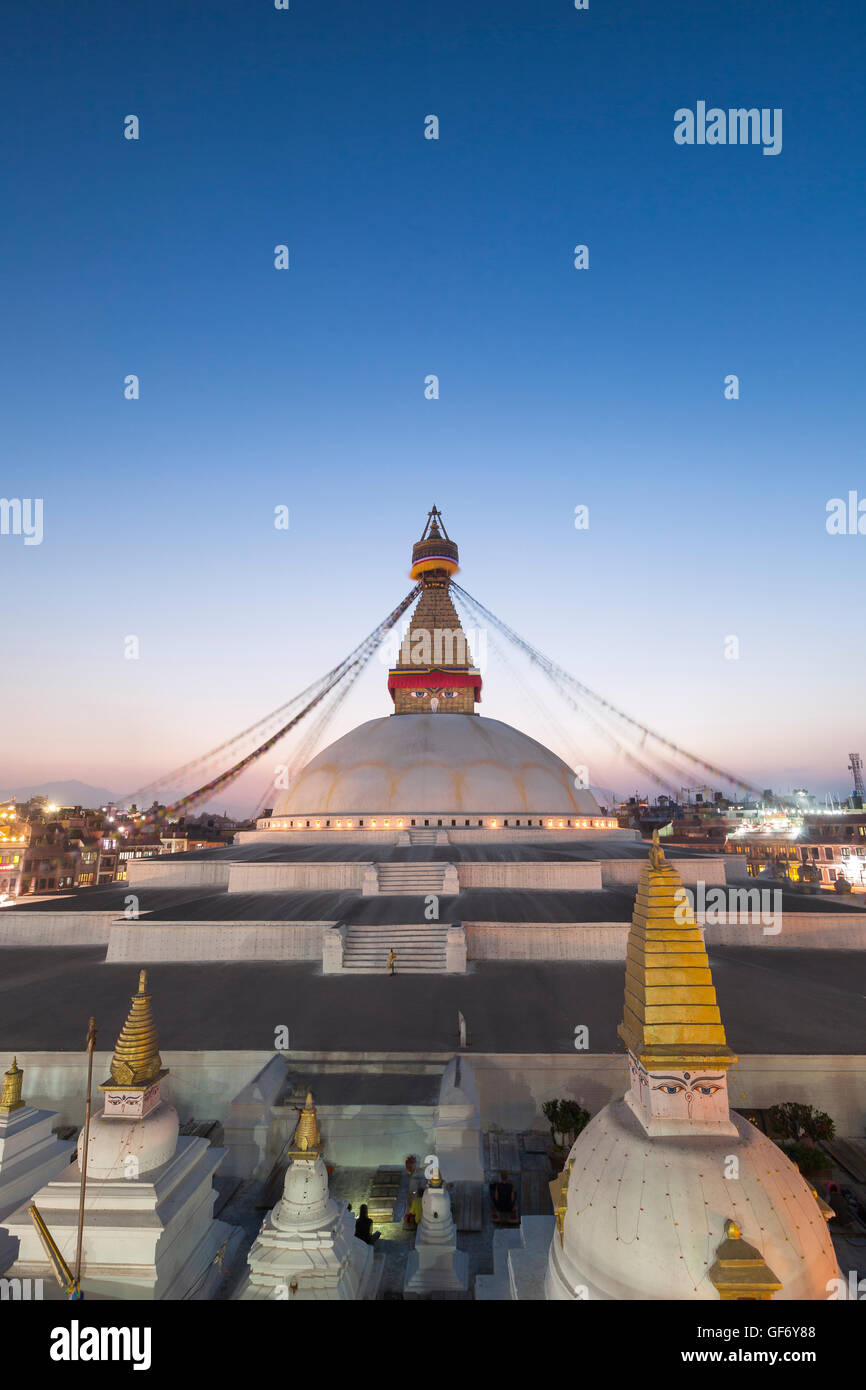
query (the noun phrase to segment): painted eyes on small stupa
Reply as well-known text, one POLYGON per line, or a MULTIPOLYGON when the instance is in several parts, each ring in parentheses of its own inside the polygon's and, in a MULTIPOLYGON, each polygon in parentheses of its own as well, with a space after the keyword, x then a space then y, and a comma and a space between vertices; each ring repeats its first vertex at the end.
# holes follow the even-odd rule
POLYGON ((702 1096, 711 1096, 721 1089, 718 1085, 713 1085, 700 1085, 695 1088, 702 1096))
POLYGON ((687 1088, 681 1083, 673 1083, 671 1084, 662 1084, 653 1088, 656 1090, 660 1090, 669 1095, 675 1095, 680 1093, 687 1088))

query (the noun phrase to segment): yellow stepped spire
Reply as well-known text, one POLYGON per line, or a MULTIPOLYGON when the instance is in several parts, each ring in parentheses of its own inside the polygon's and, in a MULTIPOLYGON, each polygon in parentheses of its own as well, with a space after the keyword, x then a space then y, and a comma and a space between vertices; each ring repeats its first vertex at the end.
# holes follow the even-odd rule
POLYGON ((131 998, 131 1008, 117 1041, 110 1068, 110 1079, 99 1087, 103 1090, 118 1086, 130 1089, 147 1088, 164 1074, 158 1047, 158 1038, 150 1004, 151 996, 147 991, 147 972, 143 968, 140 972, 138 992, 131 998))
POLYGON ((0 1115, 7 1115, 24 1106, 22 1098, 23 1070, 17 1066, 17 1057, 13 1057, 10 1069, 4 1073, 2 1083, 0 1087, 0 1115))
POLYGON ((304 1107, 300 1114, 288 1155, 293 1159, 317 1158, 322 1150, 322 1140, 312 1093, 308 1090, 304 1107))
POLYGON ((727 1068, 737 1059, 727 1046, 706 950, 679 874, 665 859, 656 830, 648 862, 641 873, 627 946, 624 1015, 618 1031, 630 1053, 649 1071, 663 1067, 727 1068))

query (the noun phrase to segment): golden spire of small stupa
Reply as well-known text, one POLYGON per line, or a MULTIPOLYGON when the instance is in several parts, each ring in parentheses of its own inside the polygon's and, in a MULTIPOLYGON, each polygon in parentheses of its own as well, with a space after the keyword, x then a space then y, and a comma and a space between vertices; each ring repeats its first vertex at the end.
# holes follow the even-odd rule
POLYGON ((10 1069, 4 1073, 2 1083, 0 1087, 0 1114, 7 1115, 24 1106, 22 1098, 23 1070, 17 1066, 17 1057, 13 1057, 10 1069))
POLYGON ((727 1069, 736 1059, 727 1046, 706 950, 679 874, 665 858, 656 829, 647 865, 641 873, 628 941, 623 1021, 617 1031, 631 1053, 647 1068, 716 1066, 727 1069))
POLYGON ((289 1152, 291 1158, 317 1158, 322 1151, 322 1141, 312 1092, 308 1090, 304 1107, 300 1114, 289 1152))
POLYGON ((130 1011, 116 1044, 110 1068, 110 1081, 103 1084, 102 1089, 113 1084, 125 1087, 147 1087, 161 1075, 162 1063, 158 1048, 158 1039, 150 1005, 151 996, 147 991, 147 972, 143 968, 140 972, 138 992, 132 998, 130 1011))

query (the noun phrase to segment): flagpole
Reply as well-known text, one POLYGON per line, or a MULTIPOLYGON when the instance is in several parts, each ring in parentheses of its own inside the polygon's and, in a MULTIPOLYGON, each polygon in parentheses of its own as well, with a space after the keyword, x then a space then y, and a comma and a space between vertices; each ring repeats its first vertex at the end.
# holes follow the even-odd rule
POLYGON ((86 1184, 91 1106, 93 1056, 97 1030, 95 1026, 95 1019, 90 1017, 86 1044, 88 1056, 88 1068, 83 1139, 81 1161, 81 1175, 76 1260, 74 1282, 75 1291, 80 1297, 80 1288, 86 1184))

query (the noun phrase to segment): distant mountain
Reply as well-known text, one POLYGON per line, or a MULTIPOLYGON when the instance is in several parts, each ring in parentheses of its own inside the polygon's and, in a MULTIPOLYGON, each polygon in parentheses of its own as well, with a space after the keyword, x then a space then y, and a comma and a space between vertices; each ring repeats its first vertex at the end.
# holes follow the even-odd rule
POLYGON ((70 806, 78 805, 92 809, 106 805, 110 801, 118 802, 122 799, 116 794, 103 787, 94 786, 78 780, 71 780, 46 782, 38 785, 31 784, 13 786, 0 795, 0 800, 9 801, 14 796, 18 802, 23 802, 34 796, 44 796, 59 805, 70 806))

